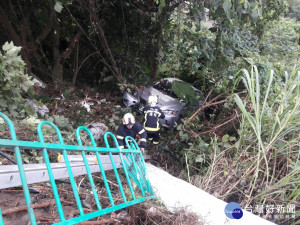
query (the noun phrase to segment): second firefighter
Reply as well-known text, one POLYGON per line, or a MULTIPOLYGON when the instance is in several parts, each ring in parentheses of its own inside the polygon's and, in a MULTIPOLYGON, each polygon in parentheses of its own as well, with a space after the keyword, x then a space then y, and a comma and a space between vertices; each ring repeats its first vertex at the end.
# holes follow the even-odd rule
POLYGON ((159 118, 164 119, 165 117, 164 113, 162 111, 157 105, 157 103, 158 99, 156 95, 150 95, 148 99, 148 104, 143 110, 144 117, 144 121, 143 125, 145 130, 146 130, 148 139, 153 142, 154 146, 159 144, 160 136, 160 127, 159 118))

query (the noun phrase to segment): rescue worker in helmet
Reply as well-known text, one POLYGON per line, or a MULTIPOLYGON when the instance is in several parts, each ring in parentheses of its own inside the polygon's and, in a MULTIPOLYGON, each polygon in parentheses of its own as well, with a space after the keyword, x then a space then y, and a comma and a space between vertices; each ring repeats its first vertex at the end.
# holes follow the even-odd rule
POLYGON ((136 122, 134 116, 130 113, 126 113, 123 118, 123 123, 118 127, 117 134, 117 140, 120 148, 124 148, 126 146, 125 139, 126 136, 130 136, 135 139, 138 137, 140 137, 140 143, 139 147, 143 154, 146 146, 146 142, 147 134, 146 132, 140 123, 136 122))
POLYGON ((165 115, 162 111, 157 105, 158 97, 155 95, 150 95, 148 99, 148 104, 143 110, 144 118, 144 122, 143 124, 144 128, 147 132, 147 136, 149 140, 153 142, 154 146, 159 144, 160 136, 160 129, 159 118, 164 119, 165 115))

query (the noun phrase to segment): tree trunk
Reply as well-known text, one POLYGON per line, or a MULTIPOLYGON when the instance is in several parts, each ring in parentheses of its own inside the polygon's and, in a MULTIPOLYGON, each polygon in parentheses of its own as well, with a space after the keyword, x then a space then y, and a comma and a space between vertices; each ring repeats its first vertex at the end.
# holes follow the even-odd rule
POLYGON ((53 59, 52 76, 52 80, 54 84, 55 84, 59 83, 63 81, 63 68, 59 49, 60 45, 60 33, 59 35, 60 29, 60 25, 58 21, 56 16, 54 14, 53 18, 54 24, 54 31, 53 50, 52 48, 53 55, 53 59))
POLYGON ((31 65, 27 52, 26 41, 21 39, 18 35, 11 22, 11 21, 6 14, 0 5, 0 23, 5 30, 7 31, 9 36, 12 40, 14 44, 14 45, 22 47, 21 54, 27 66, 26 65, 27 71, 27 73, 31 73, 31 65))
MULTIPOLYGON (((54 35, 53 54, 53 62, 54 62, 53 66, 52 75, 52 80, 54 84, 57 84, 63 81, 63 66, 66 60, 70 55, 73 51, 76 43, 77 43, 80 38, 82 34, 82 31, 80 30, 76 33, 68 47, 65 49, 63 53, 60 53, 60 37, 59 33, 60 29, 60 24, 57 22, 55 22, 54 29, 54 35)), ((58 21, 55 16, 54 17, 54 21, 58 21)))
POLYGON ((63 63, 59 62, 62 60, 58 59, 54 62, 54 65, 52 71, 52 80, 54 84, 57 84, 62 82, 63 80, 63 63))

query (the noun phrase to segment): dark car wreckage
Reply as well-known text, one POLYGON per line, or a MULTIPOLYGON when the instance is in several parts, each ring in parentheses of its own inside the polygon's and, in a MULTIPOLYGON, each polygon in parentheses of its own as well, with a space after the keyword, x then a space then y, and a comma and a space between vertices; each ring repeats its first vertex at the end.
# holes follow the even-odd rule
POLYGON ((161 125, 167 128, 171 128, 185 115, 188 110, 193 111, 202 105, 204 97, 202 92, 196 88, 191 85, 176 78, 164 78, 159 81, 152 86, 144 88, 138 89, 133 95, 126 91, 124 92, 123 97, 123 103, 127 108, 131 108, 140 114, 143 114, 143 109, 147 103, 149 95, 158 95, 158 100, 157 104, 165 114, 165 118, 160 120, 161 125), (176 87, 180 86, 182 88, 173 88, 176 83, 176 87), (189 93, 189 98, 185 98, 187 97, 186 93, 189 93), (192 101, 189 100, 193 97, 192 101), (186 84, 181 86, 180 84, 186 84))

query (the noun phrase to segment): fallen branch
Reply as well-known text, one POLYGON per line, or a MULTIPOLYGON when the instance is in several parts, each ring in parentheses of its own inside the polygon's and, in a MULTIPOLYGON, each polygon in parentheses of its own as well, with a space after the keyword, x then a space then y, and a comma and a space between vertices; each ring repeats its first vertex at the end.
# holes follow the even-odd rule
MULTIPOLYGON (((11 208, 13 209, 8 209, 4 211, 3 212, 2 214, 3 216, 15 213, 25 211, 27 210, 27 206, 18 206, 20 207, 11 208)), ((55 200, 53 200, 45 203, 37 204, 33 204, 32 207, 33 209, 40 208, 45 208, 51 205, 56 205, 55 200)), ((61 202, 67 205, 73 205, 74 203, 63 200, 61 200, 61 202)))
MULTIPOLYGON (((3 216, 19 212, 25 211, 27 210, 27 206, 20 206, 18 207, 17 207, 3 211, 2 214, 3 216)), ((36 204, 32 205, 33 210, 34 209, 39 208, 44 208, 55 204, 55 203, 54 199, 53 201, 47 202, 48 203, 36 204)))
POLYGON ((41 217, 36 217, 36 221, 45 221, 50 222, 55 221, 56 218, 54 217, 47 217, 49 218, 41 217))
POLYGON ((66 205, 74 205, 75 203, 74 202, 70 202, 65 200, 60 200, 61 202, 62 203, 66 205))
POLYGON ((87 221, 79 223, 79 225, 94 225, 105 224, 109 224, 115 222, 115 219, 111 218, 112 219, 104 219, 100 221, 87 221))
MULTIPOLYGON (((197 133, 196 133, 192 131, 190 132, 192 132, 194 137, 197 137, 206 133, 211 133, 216 131, 218 127, 219 128, 223 126, 232 121, 241 116, 241 114, 238 115, 235 115, 228 120, 221 124, 219 124, 215 126, 209 130, 203 132, 197 133)), ((188 132, 184 127, 183 129, 188 132)))
POLYGON ((205 100, 200 108, 185 122, 184 126, 190 123, 200 112, 206 108, 208 108, 208 107, 224 103, 228 101, 228 96, 226 99, 219 101, 215 102, 216 100, 220 98, 223 94, 220 95, 216 97, 210 101, 206 104, 205 104, 207 99, 211 92, 210 92, 206 99, 205 100))
MULTIPOLYGON (((215 126, 211 129, 210 130, 199 133, 196 133, 192 130, 187 130, 186 125, 187 125, 202 111, 206 108, 216 105, 224 103, 228 101, 228 96, 227 98, 223 100, 217 101, 223 94, 221 94, 217 96, 208 102, 207 101, 212 92, 212 89, 208 94, 206 98, 200 108, 183 124, 183 130, 187 132, 192 133, 193 137, 197 137, 200 135, 213 132, 218 128, 224 125, 237 118, 236 114, 233 118, 231 118, 227 121, 221 124, 219 124, 215 126)), ((177 138, 178 133, 175 137, 177 138)))

